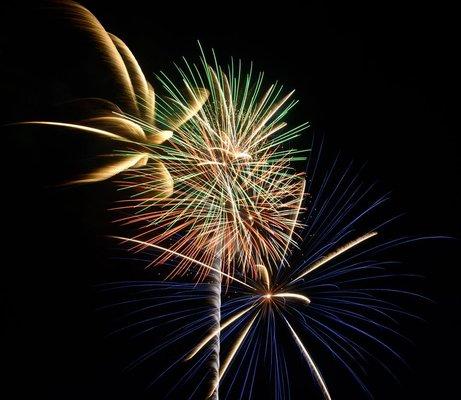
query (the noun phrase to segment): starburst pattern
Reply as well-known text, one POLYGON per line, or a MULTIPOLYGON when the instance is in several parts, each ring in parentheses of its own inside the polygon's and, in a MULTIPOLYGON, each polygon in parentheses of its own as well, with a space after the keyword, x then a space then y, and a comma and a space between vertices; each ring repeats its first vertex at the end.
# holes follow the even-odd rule
MULTIPOLYGON (((241 63, 229 65, 226 72, 217 64, 212 67, 202 55, 200 66, 187 63, 178 69, 190 98, 199 99, 202 87, 210 93, 210 98, 193 117, 176 129, 168 144, 160 146, 160 157, 174 180, 174 195, 167 199, 157 196, 159 182, 152 178, 152 168, 148 166, 131 171, 121 185, 134 192, 121 208, 129 214, 120 221, 137 224, 141 231, 135 238, 150 244, 166 244, 169 249, 210 265, 218 254, 221 259, 221 270, 233 276, 236 270, 244 275, 248 273, 255 277, 259 275, 258 264, 264 264, 271 268, 278 267, 285 258, 288 247, 294 242, 293 234, 298 223, 297 219, 304 193, 304 176, 293 168, 293 162, 304 158, 300 151, 284 146, 304 129, 307 123, 287 130, 284 118, 296 102, 291 99, 293 93, 283 94, 283 88, 275 84, 265 87, 262 73, 254 79, 252 70, 244 74, 241 63)), ((169 127, 171 118, 187 108, 187 99, 166 74, 160 74, 159 79, 167 95, 158 101, 158 120, 169 127)), ((175 268, 174 273, 185 272, 191 262, 184 258, 175 268)), ((166 253, 158 262, 164 262, 172 254, 166 253)), ((198 278, 203 278, 208 270, 201 269, 198 278)))
MULTIPOLYGON (((382 220, 388 195, 377 196, 372 190, 373 186, 364 185, 351 164, 342 170, 335 161, 332 167, 317 171, 317 161, 311 161, 308 169, 317 175, 313 183, 309 183, 308 190, 311 194, 309 211, 304 215, 305 226, 300 234, 303 239, 299 253, 290 258, 291 266, 272 271, 260 263, 258 278, 241 281, 239 275, 229 278, 229 290, 222 298, 220 325, 213 324, 210 307, 200 301, 208 298, 211 285, 207 283, 193 284, 178 282, 129 282, 107 285, 106 290, 123 292, 129 290, 136 293, 138 287, 148 293, 170 293, 187 304, 175 313, 173 318, 163 317, 166 325, 174 325, 177 317, 188 321, 167 335, 167 340, 141 356, 132 366, 136 366, 187 337, 191 347, 176 359, 172 359, 166 370, 153 380, 156 383, 185 360, 189 369, 185 375, 171 390, 170 394, 192 381, 201 383, 199 373, 214 350, 210 343, 220 336, 222 361, 211 392, 219 387, 224 398, 253 398, 255 377, 264 369, 270 371, 276 399, 290 399, 290 381, 293 377, 292 365, 287 364, 288 348, 297 348, 306 363, 306 373, 311 375, 319 388, 319 395, 325 399, 333 398, 336 391, 330 376, 323 374, 328 361, 334 361, 369 395, 366 383, 366 368, 373 363, 392 377, 395 373, 395 364, 404 362, 402 356, 385 338, 396 344, 406 340, 399 325, 403 318, 419 318, 396 304, 398 298, 414 299, 419 302, 427 300, 423 295, 394 286, 396 280, 413 279, 418 276, 399 271, 400 263, 380 256, 382 251, 422 239, 404 236, 387 240, 381 235, 393 218, 382 220), (385 360, 377 354, 387 354, 385 360)), ((149 316, 123 328, 149 336, 151 321, 149 316)), ((144 249, 149 254, 165 251, 145 242, 144 249)), ((184 255, 176 252, 169 262, 175 265, 184 255)), ((195 268, 202 268, 195 259, 195 268)))

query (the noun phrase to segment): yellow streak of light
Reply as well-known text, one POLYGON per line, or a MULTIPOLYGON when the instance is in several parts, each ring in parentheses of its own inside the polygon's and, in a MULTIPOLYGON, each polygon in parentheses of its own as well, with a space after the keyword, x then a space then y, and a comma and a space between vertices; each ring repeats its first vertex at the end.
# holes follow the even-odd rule
POLYGON ((79 28, 87 32, 96 43, 97 47, 101 53, 103 58, 111 68, 117 77, 116 82, 121 86, 120 91, 126 99, 126 105, 129 109, 130 113, 137 113, 138 109, 136 101, 136 95, 129 72, 120 52, 108 33, 97 19, 91 12, 81 5, 73 1, 68 1, 64 2, 59 2, 64 12, 75 24, 79 28))
POLYGON ((173 135, 173 132, 169 130, 163 130, 156 133, 150 134, 147 137, 147 139, 148 143, 156 145, 157 144, 161 144, 166 141, 170 139, 173 135))
POLYGON ((52 122, 46 121, 28 121, 26 122, 22 122, 17 124, 24 125, 31 125, 29 124, 38 125, 47 125, 75 129, 84 131, 98 134, 102 136, 108 137, 115 140, 129 142, 131 141, 123 137, 104 130, 99 129, 82 125, 69 123, 52 122))
POLYGON ((377 235, 379 233, 374 231, 361 236, 353 241, 349 242, 330 253, 320 259, 307 268, 307 270, 300 275, 291 282, 292 283, 302 278, 309 273, 317 269, 343 253, 365 241, 372 237, 377 235))
POLYGON ((160 196, 166 197, 166 198, 170 197, 173 193, 174 187, 174 183, 173 179, 168 170, 162 162, 155 162, 155 166, 152 170, 152 177, 162 184, 159 186, 161 187, 160 196))
POLYGON ((269 291, 270 288, 270 280, 269 273, 267 269, 264 265, 260 264, 257 264, 257 267, 261 275, 262 280, 269 291))
POLYGON ((186 122, 195 116, 201 109, 203 105, 208 99, 209 93, 206 89, 198 88, 195 89, 195 92, 187 86, 188 91, 191 96, 191 102, 187 107, 183 107, 183 114, 178 116, 173 120, 169 122, 169 126, 172 130, 176 130, 186 122))
POLYGON ((271 297, 286 298, 291 298, 300 300, 305 302, 308 304, 312 303, 311 302, 309 298, 303 295, 294 293, 290 293, 286 292, 288 293, 280 293, 272 294, 271 297))
POLYGON ((94 171, 90 173, 85 175, 79 179, 68 182, 68 184, 86 183, 90 183, 99 182, 110 178, 114 176, 127 169, 132 167, 145 165, 148 159, 148 155, 140 153, 135 155, 129 156, 123 156, 122 160, 117 161, 113 162, 106 166, 99 168, 94 171))
POLYGON ((251 306, 238 313, 234 316, 230 318, 226 321, 218 328, 213 331, 200 342, 185 359, 186 361, 192 359, 209 341, 224 329, 238 319, 247 313, 253 308, 254 308, 256 304, 251 306))
MULTIPOLYGON (((122 59, 129 76, 132 86, 132 87, 135 92, 136 98, 140 98, 147 106, 149 99, 149 88, 148 83, 145 78, 144 74, 138 62, 135 57, 131 51, 121 39, 111 33, 107 33, 116 47, 122 59)), ((143 111, 138 103, 137 106, 139 112, 143 111)))
POLYGON ((156 245, 151 243, 134 239, 116 236, 108 236, 110 237, 124 241, 135 243, 148 247, 155 248, 171 254, 182 258, 196 264, 219 273, 220 274, 253 290, 257 290, 255 288, 248 284, 230 275, 208 265, 197 260, 180 253, 161 246, 156 245))
POLYGON ((216 390, 218 389, 220 382, 228 368, 243 342, 251 328, 256 319, 259 314, 259 311, 251 320, 246 326, 237 339, 224 362, 221 368, 218 379, 216 381, 208 397, 211 397, 216 390))
POLYGON ((290 324, 284 316, 285 321, 287 324, 297 344, 304 356, 308 364, 310 369, 318 383, 321 388, 322 393, 325 399, 332 400, 325 382, 318 368, 304 345, 290 324))
MULTIPOLYGON (((122 115, 118 115, 114 112, 112 113, 116 115, 104 115, 87 119, 84 123, 92 124, 96 123, 99 127, 99 129, 113 133, 113 131, 118 132, 123 132, 123 137, 129 139, 139 142, 146 142, 146 136, 143 130, 140 125, 130 119, 126 118, 122 115)), ((86 124, 78 124, 84 126, 86 124)))

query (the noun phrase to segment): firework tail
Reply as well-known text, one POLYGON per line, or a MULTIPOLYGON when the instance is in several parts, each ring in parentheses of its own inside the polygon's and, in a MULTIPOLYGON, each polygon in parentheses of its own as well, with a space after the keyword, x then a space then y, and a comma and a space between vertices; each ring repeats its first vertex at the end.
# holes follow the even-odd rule
POLYGON ((221 314, 221 299, 222 275, 217 271, 221 271, 222 263, 221 246, 218 246, 213 263, 214 270, 211 271, 210 276, 211 283, 210 284, 210 299, 212 307, 212 321, 211 332, 215 332, 213 339, 211 339, 210 344, 213 350, 210 358, 211 388, 211 392, 209 399, 214 400, 218 400, 219 398, 220 363, 220 336, 221 314))

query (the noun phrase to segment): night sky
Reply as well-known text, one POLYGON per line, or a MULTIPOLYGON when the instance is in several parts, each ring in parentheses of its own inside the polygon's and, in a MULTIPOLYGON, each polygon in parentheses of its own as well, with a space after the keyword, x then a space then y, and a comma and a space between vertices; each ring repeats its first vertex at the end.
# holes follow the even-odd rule
MULTIPOLYGON (((378 181, 379 190, 392 191, 392 209, 405 214, 394 228, 395 232, 418 236, 443 235, 452 239, 433 240, 408 246, 395 255, 406 262, 406 270, 425 276, 415 286, 433 301, 407 305, 426 322, 402 322, 402 332, 414 342, 397 346, 409 367, 393 363, 398 382, 371 364, 366 381, 375 399, 426 399, 453 398, 458 392, 461 327, 459 277, 460 198, 459 191, 459 124, 455 119, 459 65, 455 64, 459 46, 454 9, 439 3, 429 6, 385 2, 379 6, 343 4, 339 6, 325 2, 260 4, 221 2, 209 5, 131 0, 126 2, 82 1, 109 31, 122 38, 134 53, 150 81, 158 70, 171 71, 182 56, 196 60, 199 51, 197 40, 207 49, 213 48, 224 63, 231 57, 254 62, 256 69, 265 71, 268 81, 279 80, 301 100, 288 119, 289 124, 310 120, 311 128, 302 136, 300 146, 309 146, 313 136, 325 139, 325 158, 342 157, 364 167, 364 179, 378 181)), ((142 264, 119 260, 124 255, 107 236, 121 231, 109 209, 118 197, 110 183, 77 187, 56 186, 71 176, 94 153, 92 140, 41 128, 2 126, 2 159, 3 245, 2 278, 2 352, 3 370, 0 397, 9 400, 33 397, 47 399, 153 399, 160 398, 161 388, 146 389, 156 367, 155 361, 129 374, 122 370, 144 343, 106 336, 112 328, 111 317, 97 311, 103 301, 95 288, 99 283, 120 280, 156 278, 154 272, 144 272, 142 264)), ((83 97, 110 97, 116 87, 88 41, 47 3, 36 1, 1 6, 0 43, 1 124, 27 120, 64 118, 66 101, 83 97)), ((339 367, 327 364, 325 376, 335 399, 366 398, 339 367)), ((321 398, 306 370, 303 384, 293 384, 292 399, 321 398)), ((255 398, 273 398, 262 376, 255 398)), ((293 356, 294 370, 302 370, 302 360, 293 356)))

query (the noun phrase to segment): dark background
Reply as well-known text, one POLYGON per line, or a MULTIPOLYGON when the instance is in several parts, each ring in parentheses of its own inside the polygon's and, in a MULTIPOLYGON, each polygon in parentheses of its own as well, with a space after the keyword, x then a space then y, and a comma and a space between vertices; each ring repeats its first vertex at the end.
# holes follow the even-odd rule
MULTIPOLYGON (((126 2, 82 1, 100 20, 107 30, 121 37, 137 57, 147 76, 155 71, 167 70, 183 56, 195 58, 198 52, 197 39, 207 48, 214 48, 224 62, 231 56, 251 61, 269 77, 297 90, 300 103, 292 114, 292 122, 311 120, 308 144, 313 133, 323 135, 332 154, 340 150, 348 158, 367 163, 366 174, 378 178, 384 187, 392 190, 395 207, 408 213, 398 227, 403 233, 459 237, 459 125, 455 118, 458 95, 457 82, 459 66, 454 63, 459 51, 457 23, 454 10, 441 2, 434 5, 387 3, 377 6, 321 3, 279 3, 255 5, 223 2, 212 5, 132 1, 126 2)), ((107 326, 95 309, 94 284, 102 281, 137 278, 140 273, 111 263, 112 244, 104 237, 118 228, 110 223, 114 216, 107 211, 116 196, 108 183, 76 188, 56 188, 76 167, 75 160, 91 155, 91 142, 38 128, 2 127, 2 287, 3 307, 2 372, 1 398, 20 399, 31 396, 47 399, 120 399, 157 398, 157 391, 145 391, 145 379, 121 372, 130 352, 122 343, 104 338, 107 326)), ((87 41, 43 2, 1 5, 0 50, 1 123, 55 117, 61 114, 60 102, 87 96, 108 96, 114 85, 87 41)), ((402 349, 410 369, 398 368, 399 384, 373 371, 367 381, 376 399, 430 399, 456 396, 459 378, 460 338, 459 242, 455 239, 432 241, 411 248, 411 268, 427 278, 420 284, 435 304, 425 304, 417 311, 428 322, 407 326, 407 333, 416 344, 402 349)), ((331 385, 335 399, 349 399, 357 397, 357 391, 345 383, 331 385)), ((292 395, 294 399, 306 397, 306 390, 292 395)), ((339 375, 329 375, 329 381, 343 381, 339 375)), ((138 374, 149 376, 148 368, 138 374)))

